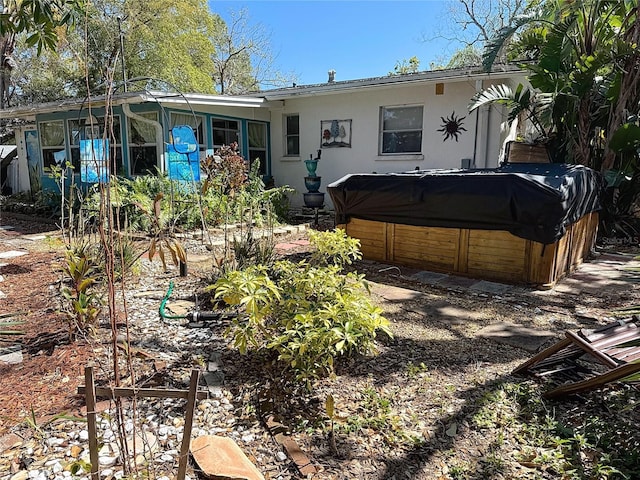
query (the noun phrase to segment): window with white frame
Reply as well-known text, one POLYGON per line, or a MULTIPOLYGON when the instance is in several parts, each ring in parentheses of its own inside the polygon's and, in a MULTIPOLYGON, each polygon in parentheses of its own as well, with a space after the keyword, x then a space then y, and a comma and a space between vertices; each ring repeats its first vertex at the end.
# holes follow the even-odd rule
POLYGON ((206 151, 206 142, 204 126, 204 117, 198 115, 194 115, 190 113, 186 113, 170 112, 170 128, 179 125, 189 125, 193 130, 201 152, 206 151))
POLYGON ((218 149, 225 145, 229 145, 235 142, 240 144, 240 122, 236 120, 213 118, 212 121, 212 131, 213 145, 214 149, 218 149))
MULTIPOLYGON (((131 175, 157 174, 158 165, 158 154, 156 140, 156 130, 154 125, 134 118, 128 118, 129 148, 129 162, 131 175)), ((154 112, 146 112, 137 114, 147 119, 157 121, 157 114, 154 112)))
POLYGON ((257 160, 259 160, 259 173, 263 175, 267 173, 267 127, 265 123, 253 122, 248 122, 247 126, 249 146, 249 159, 252 165, 257 160))
POLYGON ((61 119, 57 121, 47 121, 39 123, 40 142, 42 153, 43 166, 45 169, 50 168, 56 164, 60 165, 65 158, 65 144, 64 123, 61 119))
POLYGON ((423 117, 423 106, 418 106, 380 107, 380 154, 384 155, 399 154, 408 154, 421 153, 423 117))
MULTIPOLYGON (((72 120, 68 120, 68 132, 72 163, 76 173, 80 173, 80 140, 99 139, 104 138, 105 122, 104 117, 99 117, 90 122, 89 118, 72 120)), ((110 168, 114 174, 124 174, 123 168, 120 120, 120 116, 113 116, 112 124, 107 126, 108 131, 106 137, 109 141, 109 148, 110 168)))
POLYGON ((300 140, 299 119, 299 115, 289 115, 285 116, 285 137, 286 145, 285 156, 300 156, 300 140))

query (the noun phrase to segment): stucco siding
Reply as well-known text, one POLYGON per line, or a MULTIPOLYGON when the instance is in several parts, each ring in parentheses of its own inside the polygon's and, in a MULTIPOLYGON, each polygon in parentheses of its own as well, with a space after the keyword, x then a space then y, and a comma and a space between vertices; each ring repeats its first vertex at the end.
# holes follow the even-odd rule
MULTIPOLYGON (((280 107, 271 107, 272 172, 277 185, 290 185, 298 192, 292 199, 293 205, 302 205, 302 196, 306 171, 303 161, 316 153, 321 147, 321 120, 352 120, 351 147, 322 148, 321 160, 316 173, 322 177, 321 191, 325 191, 326 185, 350 173, 382 173, 435 168, 459 168, 463 159, 475 159, 475 165, 480 168, 497 166, 499 154, 504 134, 500 134, 501 112, 497 109, 468 113, 468 104, 479 86, 474 80, 446 83, 442 94, 436 96, 436 83, 416 85, 398 85, 372 90, 358 90, 283 100, 280 107), (423 105, 422 150, 420 154, 390 156, 379 154, 380 108, 405 105, 423 105), (285 157, 285 146, 284 117, 293 114, 299 115, 300 137, 300 157, 285 157), (456 118, 465 117, 461 124, 466 130, 459 133, 457 141, 452 137, 444 141, 443 133, 438 131, 442 126, 442 118, 451 117, 455 111, 456 118)), ((489 83, 485 82, 479 88, 485 88, 489 83)))

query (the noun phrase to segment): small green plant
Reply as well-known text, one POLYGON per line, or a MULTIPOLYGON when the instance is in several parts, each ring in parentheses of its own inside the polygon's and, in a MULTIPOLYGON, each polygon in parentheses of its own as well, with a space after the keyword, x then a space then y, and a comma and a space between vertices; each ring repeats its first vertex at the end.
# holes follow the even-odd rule
POLYGON ((411 362, 407 365, 407 376, 410 378, 415 378, 423 374, 428 372, 428 368, 423 361, 421 363, 417 365, 411 362))
POLYGON ((165 271, 167 270, 166 256, 169 254, 173 264, 176 266, 180 263, 186 264, 187 260, 186 252, 182 245, 177 239, 172 236, 172 226, 168 221, 168 217, 162 207, 163 194, 159 192, 154 199, 152 209, 150 210, 146 209, 144 205, 140 205, 140 209, 149 216, 151 223, 151 238, 148 250, 148 256, 151 261, 157 252, 165 271))
POLYGON ((392 396, 382 394, 372 387, 367 387, 362 391, 363 398, 361 408, 363 413, 356 415, 352 415, 347 418, 344 424, 339 427, 346 432, 356 432, 365 429, 374 431, 381 435, 385 443, 391 445, 395 445, 403 443, 420 444, 419 439, 409 435, 404 431, 402 422, 399 416, 394 414, 392 410, 393 402, 392 396))
POLYGON ((329 439, 329 443, 331 451, 334 456, 337 456, 338 452, 336 443, 334 426, 335 410, 335 403, 333 395, 329 394, 326 399, 325 404, 325 410, 330 422, 329 439))
MULTIPOLYGON (((382 316, 382 311, 371 302, 364 277, 355 273, 343 274, 339 265, 317 266, 304 262, 278 261, 270 268, 260 265, 254 265, 240 271, 229 272, 208 288, 215 291, 215 298, 237 308, 240 313, 228 331, 234 340, 234 344, 243 354, 250 349, 263 349, 276 353, 279 360, 310 388, 310 380, 333 372, 334 359, 354 353, 368 354, 374 352, 374 341, 378 331, 391 335, 388 320, 382 316)), ((331 254, 343 259, 349 257, 349 253, 333 249, 331 254)), ((328 246, 328 241, 319 247, 328 246)))
POLYGON ((90 254, 90 246, 82 245, 74 249, 67 249, 62 269, 70 286, 63 287, 61 292, 63 297, 67 302, 64 309, 69 320, 69 338, 74 339, 77 334, 91 332, 95 329, 102 303, 101 299, 95 288, 97 281, 97 266, 90 254))

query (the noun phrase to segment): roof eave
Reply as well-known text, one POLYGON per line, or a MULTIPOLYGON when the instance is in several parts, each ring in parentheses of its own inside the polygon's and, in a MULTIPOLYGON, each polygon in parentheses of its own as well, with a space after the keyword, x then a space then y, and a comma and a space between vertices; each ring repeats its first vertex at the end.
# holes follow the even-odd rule
MULTIPOLYGON (((260 108, 268 106, 265 97, 249 96, 230 96, 199 94, 183 94, 149 91, 151 92, 135 92, 119 94, 110 98, 110 103, 114 106, 126 104, 138 104, 148 102, 167 104, 183 105, 187 107, 194 105, 218 106, 244 108, 260 108)), ((89 98, 81 99, 75 98, 21 107, 16 107, 0 110, 0 119, 20 118, 27 120, 35 120, 35 116, 39 114, 55 113, 64 110, 71 110, 88 108, 90 104, 92 108, 101 107, 107 105, 107 98, 103 95, 89 98)))
POLYGON ((324 94, 338 93, 358 89, 371 89, 388 87, 392 85, 404 85, 420 83, 430 83, 446 81, 465 80, 471 79, 476 80, 495 78, 511 78, 525 75, 524 71, 520 69, 497 70, 490 72, 483 72, 471 70, 442 70, 395 76, 378 77, 369 79, 355 80, 294 87, 283 89, 261 92, 267 100, 278 100, 296 97, 314 96, 324 94))

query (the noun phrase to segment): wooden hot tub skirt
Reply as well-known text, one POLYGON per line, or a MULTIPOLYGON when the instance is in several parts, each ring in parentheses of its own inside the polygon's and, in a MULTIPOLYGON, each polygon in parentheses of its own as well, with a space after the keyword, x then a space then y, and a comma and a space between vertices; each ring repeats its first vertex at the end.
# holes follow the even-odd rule
POLYGON ((594 245, 598 226, 598 212, 592 212, 571 225, 564 236, 553 244, 547 245, 515 236, 505 231, 456 228, 422 227, 352 218, 346 225, 339 225, 349 236, 359 239, 364 258, 377 261, 433 271, 449 273, 476 278, 518 284, 532 284, 540 286, 551 287, 560 279, 575 269, 590 253, 594 245))

